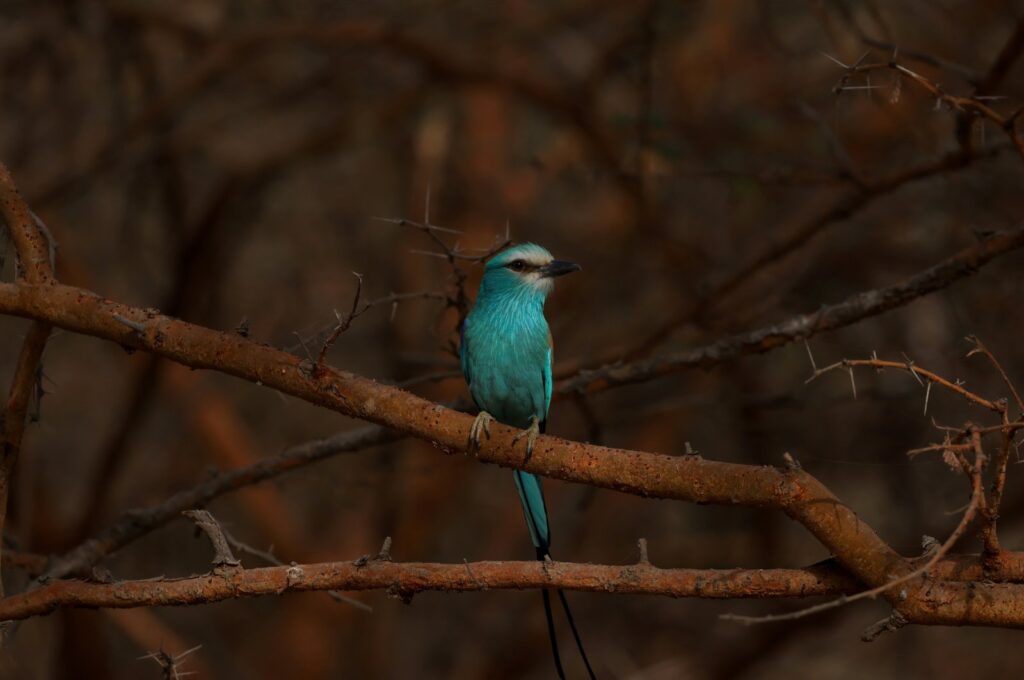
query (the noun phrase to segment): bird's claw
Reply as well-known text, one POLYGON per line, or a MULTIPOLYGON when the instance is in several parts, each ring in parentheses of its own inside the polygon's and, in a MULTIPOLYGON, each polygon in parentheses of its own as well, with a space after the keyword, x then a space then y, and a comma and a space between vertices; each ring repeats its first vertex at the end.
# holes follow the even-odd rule
POLYGON ((517 443, 524 435, 527 439, 525 461, 529 461, 537 438, 540 433, 539 420, 535 415, 531 421, 530 427, 522 431, 513 437, 513 444, 517 443))
POLYGON ((469 436, 470 452, 479 449, 481 443, 482 435, 486 435, 490 439, 490 425, 495 418, 485 411, 481 411, 476 417, 471 427, 469 436))

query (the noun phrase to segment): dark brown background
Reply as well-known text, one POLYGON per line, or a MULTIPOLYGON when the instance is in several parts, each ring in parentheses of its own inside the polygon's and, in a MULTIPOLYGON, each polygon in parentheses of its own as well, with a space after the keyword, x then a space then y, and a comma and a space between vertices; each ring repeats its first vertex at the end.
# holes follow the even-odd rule
MULTIPOLYGON (((583 273, 561 281, 548 306, 561 366, 587 364, 635 345, 774 239, 820 220, 817 237, 750 280, 650 351, 690 347, 900 280, 975 242, 977 232, 1019 224, 1024 166, 995 129, 975 126, 967 167, 929 175, 867 199, 857 189, 957 150, 957 117, 905 82, 896 98, 893 78, 879 73, 870 89, 832 93, 843 70, 821 53, 852 63, 868 48, 865 38, 900 45, 902 61, 954 93, 970 95, 972 74, 985 74, 1024 12, 1021 2, 608 2, 8 1, 0 5, 0 156, 60 243, 58 277, 121 300, 227 330, 247 318, 254 338, 283 347, 314 336, 350 305, 356 270, 364 275, 364 297, 447 288, 452 283, 447 263, 412 251, 431 247, 424 234, 373 217, 422 218, 429 191, 432 222, 461 231, 462 247, 486 247, 506 231, 584 265, 583 273), (352 38, 380 24, 409 41, 352 38), (914 58, 916 51, 948 61, 939 67, 914 58)), ((964 485, 937 460, 903 455, 938 438, 929 418, 956 424, 980 415, 948 395, 934 393, 925 418, 923 389, 907 374, 858 374, 858 399, 841 372, 805 386, 810 367, 805 347, 794 343, 775 352, 554 405, 549 431, 565 437, 677 454, 689 443, 706 458, 776 464, 788 450, 905 555, 919 551, 922 534, 945 536, 966 499, 964 485)), ((371 614, 312 593, 180 609, 63 613, 25 623, 3 651, 3 677, 159 678, 158 666, 140 657, 162 645, 174 653, 202 644, 185 665, 198 678, 551 677, 539 595, 497 591, 467 595, 423 594, 408 607, 377 592, 361 595, 371 614)), ((59 554, 130 507, 152 504, 216 469, 243 465, 297 443, 354 426, 333 414, 239 381, 152 361, 97 340, 60 333, 47 348, 41 420, 30 427, 16 482, 9 535, 27 550, 59 554)), ((335 459, 214 502, 211 509, 237 538, 297 562, 356 558, 393 536, 396 560, 528 559, 532 553, 510 475, 412 440, 335 459)), ((716 618, 721 612, 780 612, 793 604, 708 602, 574 593, 576 615, 602 678, 1011 677, 1024 662, 1019 632, 911 627, 866 646, 858 633, 888 612, 882 603, 863 603, 797 622, 749 629, 716 618)), ((653 501, 551 481, 547 486, 557 557, 605 563, 632 562, 641 535, 660 567, 798 566, 826 557, 821 547, 780 514, 653 501)), ((984 394, 1002 394, 991 369, 966 357, 968 333, 980 336, 1014 376, 1024 370, 1019 254, 948 290, 810 342, 817 361, 903 354, 984 394)), ((402 380, 453 368, 454 312, 429 299, 370 309, 332 348, 332 364, 379 379, 402 380)), ((183 519, 131 546, 106 564, 120 578, 194 574, 208 568, 209 547, 183 519)), ((1001 527, 1005 546, 1019 549, 1024 530, 1020 467, 1012 466, 1001 527)), ((1009 111, 1021 103, 1023 66, 1005 75, 992 105, 1009 111)), ((4 371, 11 370, 25 324, 4 318, 0 349, 4 371)), ((464 394, 457 377, 414 388, 439 401, 464 394)), ((473 293, 480 268, 469 267, 473 293)))

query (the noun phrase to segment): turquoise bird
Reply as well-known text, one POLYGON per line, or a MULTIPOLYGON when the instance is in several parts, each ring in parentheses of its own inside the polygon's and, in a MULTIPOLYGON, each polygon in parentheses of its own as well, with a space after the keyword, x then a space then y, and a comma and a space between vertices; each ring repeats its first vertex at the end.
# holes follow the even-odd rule
MULTIPOLYGON (((577 264, 554 259, 546 249, 534 244, 523 244, 505 250, 487 262, 475 306, 465 320, 461 330, 460 354, 462 371, 472 396, 480 411, 471 428, 470 448, 479 446, 481 437, 490 435, 489 426, 493 420, 524 430, 515 437, 514 443, 526 436, 525 456, 528 461, 538 434, 544 432, 552 394, 552 338, 543 310, 546 299, 554 287, 556 277, 580 270, 577 264)), ((514 478, 538 561, 550 560, 551 535, 546 507, 540 480, 530 472, 514 471, 514 478)), ((565 677, 559 654, 549 593, 545 588, 542 593, 555 666, 560 678, 565 677)), ((563 592, 557 592, 589 676, 594 676, 563 592)))

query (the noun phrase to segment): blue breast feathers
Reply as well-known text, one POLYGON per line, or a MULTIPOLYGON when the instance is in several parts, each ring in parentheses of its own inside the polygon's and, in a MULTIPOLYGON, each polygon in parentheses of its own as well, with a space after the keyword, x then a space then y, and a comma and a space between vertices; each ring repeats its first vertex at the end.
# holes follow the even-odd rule
POLYGON ((527 428, 534 416, 542 421, 546 419, 551 397, 551 351, 548 341, 548 326, 543 314, 543 302, 524 299, 505 299, 499 304, 478 304, 465 322, 462 333, 461 357, 463 370, 472 396, 479 408, 488 412, 501 422, 514 427, 527 428))

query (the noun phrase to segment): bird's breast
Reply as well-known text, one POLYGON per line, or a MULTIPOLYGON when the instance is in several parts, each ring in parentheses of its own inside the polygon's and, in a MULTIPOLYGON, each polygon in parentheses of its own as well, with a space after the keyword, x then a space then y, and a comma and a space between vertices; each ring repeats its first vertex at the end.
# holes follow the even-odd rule
POLYGON ((546 389, 544 377, 548 359, 547 328, 523 328, 490 326, 474 318, 467 326, 466 338, 468 372, 471 377, 470 390, 477 405, 505 424, 522 428, 528 427, 533 417, 546 418, 546 389))

